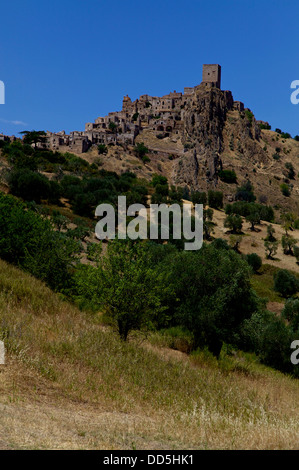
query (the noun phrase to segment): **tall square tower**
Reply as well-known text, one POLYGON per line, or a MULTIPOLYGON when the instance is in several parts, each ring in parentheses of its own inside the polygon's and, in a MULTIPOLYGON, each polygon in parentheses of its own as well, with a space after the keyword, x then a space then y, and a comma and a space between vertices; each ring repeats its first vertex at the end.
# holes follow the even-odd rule
POLYGON ((202 82, 209 83, 211 83, 215 86, 220 89, 221 85, 221 66, 218 64, 205 64, 204 63, 203 68, 202 82))

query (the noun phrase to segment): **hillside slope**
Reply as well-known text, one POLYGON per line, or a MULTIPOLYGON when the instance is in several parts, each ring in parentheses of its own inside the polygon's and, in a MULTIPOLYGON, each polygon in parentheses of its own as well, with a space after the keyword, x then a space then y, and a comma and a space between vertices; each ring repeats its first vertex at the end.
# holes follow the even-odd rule
MULTIPOLYGON (((166 176, 171 184, 186 186, 190 189, 205 191, 216 188, 224 192, 224 202, 230 202, 234 197, 237 185, 248 179, 254 184, 255 195, 280 210, 292 210, 299 214, 299 176, 299 142, 291 138, 285 138, 285 134, 261 128, 253 113, 247 108, 243 111, 236 110, 233 105, 233 97, 231 92, 212 88, 207 89, 203 86, 197 86, 192 100, 188 101, 184 109, 182 125, 182 132, 177 135, 159 134, 148 128, 143 129, 136 139, 137 144, 143 142, 148 148, 150 161, 145 164, 135 156, 133 146, 110 145, 108 155, 100 155, 104 169, 120 172, 128 170, 134 171, 138 176, 150 179, 155 171, 166 176), (217 177, 220 169, 234 169, 237 175, 237 184, 226 184, 217 177), (283 183, 289 185, 290 197, 283 196, 280 186, 283 183), (291 163, 294 171, 290 178, 287 167, 291 163)), ((92 162, 98 158, 96 148, 92 147, 89 152, 80 156, 92 162)))
POLYGON ((299 397, 299 382, 256 363, 251 356, 236 353, 232 356, 223 355, 219 362, 203 353, 188 357, 184 354, 166 347, 162 340, 134 338, 128 343, 122 343, 113 332, 101 325, 100 315, 91 317, 65 302, 38 281, 14 267, 0 261, 0 333, 8 351, 7 364, 0 367, 0 447, 10 449, 250 449, 298 449, 299 415, 297 404, 299 397))

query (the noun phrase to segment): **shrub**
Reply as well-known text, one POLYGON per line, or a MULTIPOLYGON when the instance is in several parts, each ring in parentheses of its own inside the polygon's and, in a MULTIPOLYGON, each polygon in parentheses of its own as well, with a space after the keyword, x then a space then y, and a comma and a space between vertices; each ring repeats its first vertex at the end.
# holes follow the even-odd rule
POLYGON ((247 180, 241 185, 243 186, 238 187, 236 193, 236 200, 251 202, 254 202, 256 198, 254 195, 253 190, 253 186, 249 180, 247 180))
POLYGON ((293 366, 290 360, 290 347, 292 340, 292 332, 282 320, 277 318, 272 318, 270 322, 265 327, 261 339, 259 354, 262 362, 268 365, 284 372, 292 372, 293 366))
POLYGON ((194 191, 191 195, 191 200, 193 204, 202 204, 204 207, 207 203, 207 195, 205 192, 194 191))
POLYGON ((221 209, 223 206, 223 193, 219 191, 215 191, 209 190, 208 193, 208 205, 213 208, 216 209, 221 209))
POLYGON ((281 191, 282 193, 285 197, 289 197, 291 193, 289 185, 285 183, 282 183, 280 186, 281 191))
POLYGON ((251 203, 244 201, 238 201, 231 204, 227 204, 225 208, 225 212, 227 215, 232 214, 237 214, 246 217, 253 212, 257 212, 259 214, 259 218, 266 221, 271 222, 274 220, 274 212, 272 207, 264 205, 251 202, 251 203))
POLYGON ((219 176, 222 181, 229 184, 236 183, 237 181, 237 176, 234 170, 222 170, 220 171, 219 172, 219 176))
POLYGON ((72 240, 68 239, 64 234, 54 230, 52 223, 49 219, 44 219, 39 215, 31 210, 26 208, 24 204, 11 197, 0 194, 0 257, 5 260, 20 266, 38 278, 44 281, 53 289, 58 290, 62 290, 70 287, 71 281, 71 273, 78 248, 78 244, 72 240))
POLYGON ((98 147, 98 154, 106 154, 108 153, 108 149, 106 145, 104 144, 99 144, 98 147))
POLYGON ((274 290, 278 292, 284 297, 290 297, 296 293, 299 289, 299 283, 298 279, 289 271, 284 269, 283 270, 279 270, 274 277, 274 290))
POLYGON ((15 170, 10 173, 8 180, 10 190, 12 194, 28 201, 35 201, 36 203, 40 203, 41 199, 46 199, 54 203, 59 203, 60 191, 59 184, 54 181, 50 181, 45 176, 27 169, 21 169, 19 170, 15 170))
POLYGON ((152 176, 152 180, 151 182, 154 187, 158 185, 167 185, 168 183, 168 181, 166 177, 161 175, 155 174, 152 176))
POLYGON ((260 129, 271 130, 271 125, 268 123, 259 123, 259 125, 260 129))
POLYGON ((148 152, 149 151, 147 147, 145 146, 143 142, 141 143, 137 143, 134 148, 134 150, 137 156, 142 159, 148 152))
POLYGON ((286 162, 285 165, 285 167, 288 171, 287 175, 289 179, 293 179, 295 178, 295 174, 296 174, 293 166, 291 162, 286 162))
POLYGON ((260 256, 255 253, 251 253, 246 256, 246 259, 248 263, 252 268, 254 272, 256 272, 261 268, 262 264, 262 260, 260 256))
POLYGON ((291 327, 294 331, 298 331, 299 329, 299 298, 294 298, 296 299, 287 299, 284 308, 282 312, 282 317, 286 319, 289 323, 291 327))
POLYGON ((252 120, 254 115, 253 114, 250 110, 246 109, 245 110, 245 114, 251 126, 252 122, 252 120))

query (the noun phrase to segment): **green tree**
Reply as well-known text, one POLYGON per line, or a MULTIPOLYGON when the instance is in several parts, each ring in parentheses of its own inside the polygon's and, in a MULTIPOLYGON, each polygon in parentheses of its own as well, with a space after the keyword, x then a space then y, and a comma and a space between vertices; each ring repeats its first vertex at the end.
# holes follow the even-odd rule
POLYGON ((212 244, 208 245, 204 243, 201 249, 197 252, 182 252, 175 260, 172 271, 176 289, 176 297, 180 300, 175 311, 176 321, 194 334, 194 348, 207 346, 212 353, 219 356, 223 342, 232 343, 234 334, 245 319, 250 317, 257 307, 256 297, 251 288, 250 279, 251 271, 246 261, 241 258, 237 253, 224 247, 220 248, 212 244))
POLYGON ((294 331, 299 331, 299 298, 294 298, 296 299, 288 299, 286 300, 284 308, 282 312, 282 318, 286 319, 289 323, 291 327, 294 331))
POLYGON ((23 131, 19 133, 23 135, 24 135, 24 143, 27 144, 31 145, 33 143, 35 148, 36 148, 38 143, 44 143, 46 139, 46 133, 43 131, 37 131, 33 130, 31 131, 23 131))
POLYGON ((281 214, 282 226, 284 229, 287 236, 288 234, 289 231, 293 231, 295 222, 296 220, 296 215, 290 212, 285 212, 281 214))
POLYGON ((98 147, 98 154, 106 154, 108 153, 108 149, 106 145, 104 144, 99 144, 98 147))
POLYGON ((275 231, 275 229, 272 224, 271 224, 267 226, 267 236, 265 240, 271 242, 275 242, 276 240, 275 235, 274 237, 275 231))
POLYGON ((227 216, 224 222, 224 226, 225 228, 229 228, 233 233, 240 233, 242 229, 242 225, 243 225, 242 219, 240 215, 239 215, 232 214, 227 216))
POLYGON ((248 263, 252 268, 255 273, 261 268, 262 264, 262 260, 260 256, 255 253, 250 253, 252 254, 247 254, 246 259, 248 263))
POLYGON ((223 206, 223 193, 219 191, 208 190, 208 205, 212 208, 217 209, 221 209, 223 206))
POLYGON ((170 288, 166 281, 168 276, 164 270, 160 270, 150 262, 147 243, 120 241, 116 240, 109 243, 106 255, 102 258, 101 263, 96 270, 92 281, 95 288, 92 292, 101 299, 103 309, 107 317, 116 327, 121 338, 126 341, 130 331, 151 327, 159 315, 163 314, 166 309, 162 304, 162 299, 166 293, 170 295, 170 288))
POLYGON ((236 195, 236 200, 251 202, 254 202, 256 198, 254 195, 253 191, 253 187, 252 183, 248 180, 241 185, 241 186, 237 188, 236 195))
POLYGON ((232 184, 237 182, 237 176, 234 170, 222 170, 220 171, 219 172, 219 176, 222 181, 229 184, 232 184))
POLYGON ((145 146, 143 142, 139 143, 137 143, 134 148, 134 150, 137 156, 138 157, 142 159, 148 153, 149 149, 145 146))
POLYGON ((288 184, 284 183, 283 182, 280 186, 281 191, 282 193, 285 197, 289 197, 291 193, 290 188, 290 186, 288 184))
POLYGON ((213 222, 213 210, 210 208, 206 209, 203 209, 203 227, 204 237, 206 240, 210 240, 211 236, 211 235, 213 232, 213 228, 215 224, 213 222))
POLYGON ((288 170, 287 175, 288 178, 291 179, 295 179, 295 175, 296 175, 293 165, 291 162, 286 162, 285 164, 285 168, 288 170))
POLYGON ((240 245, 242 241, 242 236, 240 235, 230 235, 229 240, 229 245, 232 249, 238 253, 240 253, 240 245))
POLYGON ((254 209, 250 211, 250 212, 246 217, 246 221, 248 221, 251 225, 251 227, 250 227, 252 231, 255 231, 255 225, 259 224, 260 222, 260 214, 258 210, 254 209))
POLYGON ((289 255, 294 255, 293 250, 297 242, 297 240, 293 237, 290 235, 283 235, 281 241, 284 253, 284 254, 289 255))
POLYGON ((265 251, 267 259, 274 259, 272 258, 276 255, 278 248, 279 241, 274 241, 266 240, 264 241, 265 251))
POLYGON ((281 270, 280 270, 275 274, 274 279, 274 290, 278 292, 284 297, 290 297, 296 293, 299 289, 299 282, 297 278, 289 271, 285 269, 281 270))

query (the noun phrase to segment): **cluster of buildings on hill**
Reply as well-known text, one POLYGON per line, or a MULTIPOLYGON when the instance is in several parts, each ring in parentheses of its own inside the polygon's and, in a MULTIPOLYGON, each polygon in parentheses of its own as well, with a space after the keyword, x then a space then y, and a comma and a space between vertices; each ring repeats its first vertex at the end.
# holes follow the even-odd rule
MULTIPOLYGON (((59 150, 66 146, 70 152, 81 153, 86 152, 93 144, 124 144, 133 145, 136 137, 142 130, 149 129, 155 132, 157 136, 182 135, 184 128, 184 110, 185 106, 199 87, 215 87, 220 89, 221 85, 221 66, 217 64, 204 64, 203 68, 202 83, 198 86, 184 88, 184 93, 174 91, 161 97, 155 97, 147 95, 142 95, 133 102, 129 96, 124 96, 122 110, 118 112, 112 112, 104 117, 98 117, 94 123, 86 123, 84 132, 76 131, 72 132, 68 135, 63 131, 57 133, 47 132, 45 142, 38 145, 54 150, 59 150)), ((244 110, 243 102, 235 101, 233 106, 240 111, 244 110)))

